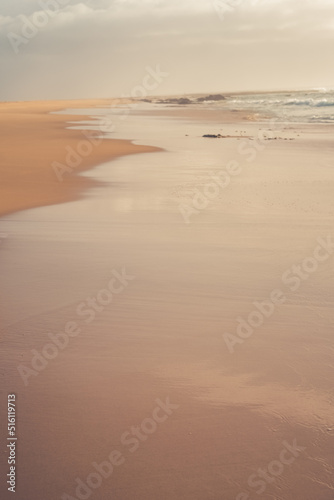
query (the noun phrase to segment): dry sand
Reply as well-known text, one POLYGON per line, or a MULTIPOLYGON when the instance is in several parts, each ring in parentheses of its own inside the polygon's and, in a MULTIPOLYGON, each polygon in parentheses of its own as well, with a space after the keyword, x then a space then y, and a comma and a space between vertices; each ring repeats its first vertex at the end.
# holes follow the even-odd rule
POLYGON ((154 148, 134 145, 127 141, 104 139, 100 144, 94 145, 92 153, 87 156, 81 156, 82 161, 73 171, 72 175, 64 174, 63 183, 59 181, 52 166, 52 162, 58 162, 64 165, 67 153, 66 148, 73 148, 76 152, 81 141, 87 140, 81 131, 65 129, 69 122, 89 120, 87 116, 73 116, 51 113, 69 108, 76 109, 92 108, 101 106, 108 107, 112 106, 117 100, 78 100, 76 101, 53 101, 6 103, 0 103, 0 132, 1 136, 0 151, 0 215, 28 208, 59 203, 77 198, 82 194, 83 190, 94 185, 93 181, 75 174, 112 159, 127 154, 134 154, 143 152, 154 151, 154 148))

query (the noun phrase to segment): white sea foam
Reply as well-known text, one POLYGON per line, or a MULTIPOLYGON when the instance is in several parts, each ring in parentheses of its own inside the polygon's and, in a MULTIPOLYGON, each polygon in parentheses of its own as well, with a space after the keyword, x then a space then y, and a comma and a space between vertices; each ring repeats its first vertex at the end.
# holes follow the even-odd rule
POLYGON ((281 119, 296 122, 319 122, 324 123, 334 121, 334 90, 322 88, 304 92, 274 93, 241 95, 232 97, 226 101, 224 105, 235 109, 248 109, 266 114, 274 115, 281 119))

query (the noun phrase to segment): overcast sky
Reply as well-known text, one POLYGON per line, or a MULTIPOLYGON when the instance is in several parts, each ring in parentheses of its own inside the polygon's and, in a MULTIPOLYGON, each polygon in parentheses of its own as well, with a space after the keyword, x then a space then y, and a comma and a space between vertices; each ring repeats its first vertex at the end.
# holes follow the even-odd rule
POLYGON ((163 76, 143 81, 149 82, 149 94, 177 94, 226 91, 284 89, 334 86, 333 46, 334 36, 334 0, 206 0, 0 0, 0 45, 1 75, 0 100, 18 100, 105 97, 128 95, 140 86, 148 72, 147 68, 155 69, 159 66, 163 76))

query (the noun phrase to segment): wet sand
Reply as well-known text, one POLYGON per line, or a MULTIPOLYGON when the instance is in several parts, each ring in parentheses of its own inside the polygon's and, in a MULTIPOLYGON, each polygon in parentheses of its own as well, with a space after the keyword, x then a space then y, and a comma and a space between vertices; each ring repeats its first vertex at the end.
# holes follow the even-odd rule
POLYGON ((77 499, 76 478, 85 482, 97 463, 105 462, 114 449, 121 453, 112 473, 100 486, 80 491, 82 497, 101 499, 250 500, 257 498, 293 500, 331 500, 333 495, 333 400, 332 379, 333 357, 333 255, 322 260, 314 272, 304 274, 296 291, 281 276, 313 255, 319 239, 333 235, 333 211, 332 126, 279 126, 273 134, 281 139, 257 142, 260 131, 271 137, 268 124, 225 120, 198 114, 165 118, 139 106, 125 122, 117 121, 117 109, 110 112, 117 125, 113 137, 166 150, 122 157, 84 173, 89 182, 98 182, 78 201, 21 212, 1 219, 0 230, 9 234, 0 247, 2 342, 4 392, 17 392, 19 452, 17 499, 77 499), (274 290, 279 288, 287 299, 230 353, 223 336, 236 333, 237 317, 248 318, 256 302, 265 302, 274 290), (186 225, 179 207, 193 206, 193 199, 233 160, 242 168, 205 208, 197 210, 186 225), (39 365, 40 372, 28 375, 26 387, 17 367, 32 367, 32 358, 50 343, 50 333, 65 341, 64 330, 70 321, 76 321, 82 330, 55 353, 55 358, 39 365), (105 291, 114 272, 125 268, 129 283, 109 301, 105 291), (204 133, 222 133, 241 137, 226 139, 202 139, 204 133), (156 408, 169 397, 173 406, 169 414, 156 408), (252 137, 244 148, 242 134, 252 137), (251 162, 249 149, 258 151, 251 162))

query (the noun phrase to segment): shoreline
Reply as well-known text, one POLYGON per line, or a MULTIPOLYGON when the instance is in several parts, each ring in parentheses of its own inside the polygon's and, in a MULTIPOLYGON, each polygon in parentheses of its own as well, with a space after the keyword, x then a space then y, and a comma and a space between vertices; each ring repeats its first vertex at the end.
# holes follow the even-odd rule
POLYGON ((3 140, 0 146, 0 173, 2 180, 0 188, 0 217, 23 210, 66 202, 82 198, 86 189, 99 185, 98 181, 76 175, 99 165, 125 155, 162 151, 161 149, 149 146, 136 145, 127 140, 110 139, 105 137, 98 141, 96 136, 105 136, 105 132, 94 133, 91 129, 77 130, 68 128, 70 122, 93 122, 92 116, 84 115, 55 114, 55 112, 70 109, 93 109, 103 106, 109 107, 120 103, 118 99, 88 99, 90 100, 39 101, 0 103, 0 130, 3 140), (76 164, 65 162, 69 151, 77 151, 81 141, 91 142, 91 151, 80 154, 76 157, 76 164), (57 175, 52 165, 54 161, 64 166, 60 168, 61 175, 57 175), (88 141, 85 132, 92 139, 88 141))
MULTIPOLYGON (((0 187, 0 217, 23 210, 62 203, 81 199, 87 189, 100 185, 101 181, 77 175, 106 162, 127 155, 163 151, 160 147, 133 144, 131 140, 106 138, 106 132, 86 128, 78 130, 72 128, 74 124, 91 123, 95 125, 94 109, 106 108, 134 101, 113 99, 89 99, 48 101, 4 102, 0 103, 0 131, 4 139, 0 146, 0 173, 2 180, 0 187), (57 112, 71 109, 92 109, 92 115, 58 114, 57 112), (90 147, 87 155, 84 151, 79 155, 77 149, 83 141, 90 147), (57 163, 57 167, 53 167, 53 163, 57 163), (68 150, 75 154, 69 155, 68 150)), ((189 108, 183 105, 161 109, 150 109, 143 113, 148 116, 164 116, 184 119, 204 121, 229 125, 234 124, 261 123, 261 116, 251 110, 232 110, 228 108, 213 110, 189 108)), ((291 123, 292 127, 304 127, 312 124, 300 123, 291 123)), ((134 110, 134 114, 143 114, 142 110, 134 110)), ((325 125, 319 123, 311 126, 316 126, 325 125)))

